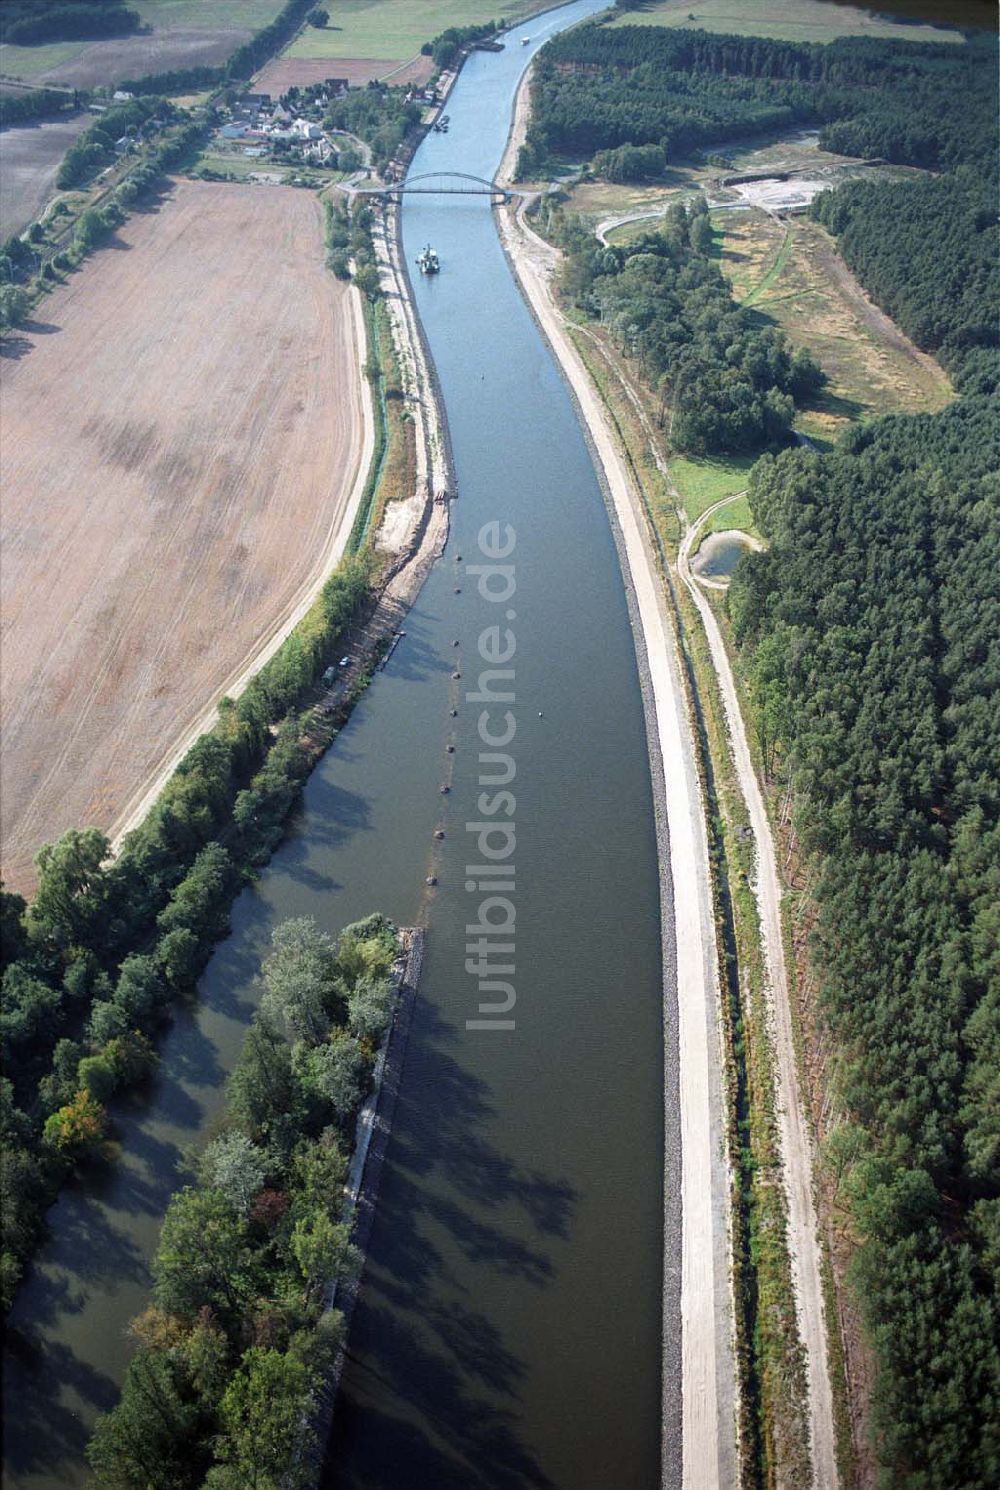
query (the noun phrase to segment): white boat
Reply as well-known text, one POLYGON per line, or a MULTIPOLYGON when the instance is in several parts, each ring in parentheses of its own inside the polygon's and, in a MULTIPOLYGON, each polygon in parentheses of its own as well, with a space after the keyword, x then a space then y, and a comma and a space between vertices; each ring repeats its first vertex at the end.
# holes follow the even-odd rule
POLYGON ((416 261, 422 274, 437 274, 440 270, 440 262, 436 252, 429 243, 422 251, 416 261))

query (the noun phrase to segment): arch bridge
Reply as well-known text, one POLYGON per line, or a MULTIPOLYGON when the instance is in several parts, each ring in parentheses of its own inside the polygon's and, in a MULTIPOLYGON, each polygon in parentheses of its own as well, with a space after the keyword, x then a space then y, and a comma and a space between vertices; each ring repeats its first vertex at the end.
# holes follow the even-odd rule
POLYGON ((425 194, 446 195, 485 195, 498 202, 507 202, 512 194, 495 182, 464 172, 436 171, 408 177, 403 182, 391 182, 381 186, 356 187, 356 195, 365 195, 387 199, 395 198, 405 195, 425 194))

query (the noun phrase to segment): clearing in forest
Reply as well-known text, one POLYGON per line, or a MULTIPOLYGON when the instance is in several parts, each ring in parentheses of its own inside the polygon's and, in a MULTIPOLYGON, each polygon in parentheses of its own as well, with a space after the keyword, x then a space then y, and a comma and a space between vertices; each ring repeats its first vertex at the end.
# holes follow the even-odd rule
POLYGON ((40 844, 74 825, 111 829, 148 780, 316 582, 349 527, 348 503, 361 450, 363 417, 355 293, 324 268, 321 206, 313 195, 292 189, 182 182, 159 212, 133 216, 110 245, 43 302, 41 316, 5 347, 0 431, 3 657, 0 692, 6 734, 0 764, 4 878, 13 889, 31 889, 33 856, 40 844))
POLYGON ((927 412, 941 409, 953 396, 947 376, 934 359, 916 349, 890 319, 870 301, 840 257, 831 238, 820 225, 798 216, 778 220, 762 211, 722 212, 715 215, 715 226, 722 231, 722 269, 732 281, 735 297, 767 322, 781 328, 795 346, 806 347, 827 374, 829 382, 816 406, 801 411, 795 426, 815 441, 832 441, 847 423, 887 414, 927 412))

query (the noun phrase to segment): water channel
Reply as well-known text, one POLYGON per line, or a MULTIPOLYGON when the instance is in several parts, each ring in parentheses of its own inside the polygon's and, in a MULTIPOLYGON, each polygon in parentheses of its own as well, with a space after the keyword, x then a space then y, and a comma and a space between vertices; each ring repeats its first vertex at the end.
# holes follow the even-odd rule
MULTIPOLYGON (((429 240, 441 255, 442 273, 414 287, 448 412, 459 490, 449 545, 406 623, 407 635, 312 778, 290 834, 259 882, 236 902, 232 933, 207 967, 197 1004, 174 1019, 153 1096, 117 1114, 120 1162, 66 1190, 51 1215, 52 1239, 15 1305, 5 1371, 5 1483, 15 1490, 55 1490, 84 1482, 83 1449, 95 1413, 113 1404, 127 1359, 126 1320, 147 1301, 148 1265, 181 1152, 210 1126, 258 993, 253 976, 275 922, 307 913, 332 930, 378 906, 404 924, 426 914, 429 946, 324 1482, 329 1487, 564 1487, 568 1490, 645 1490, 658 1482, 662 1247, 662 977, 653 813, 640 692, 623 587, 600 490, 568 393, 510 275, 485 198, 411 198, 402 221, 408 260, 429 240), (479 1012, 476 979, 466 971, 465 933, 482 896, 467 891, 465 865, 482 861, 465 823, 481 820, 476 703, 477 636, 498 619, 515 633, 516 955, 514 1030, 467 1030, 479 1012), (482 525, 495 520, 515 529, 516 592, 499 618, 469 575, 482 525), (428 903, 423 879, 433 870, 439 882, 428 903)), ((450 133, 427 138, 412 168, 491 176, 503 151, 516 82, 545 37, 601 7, 585 0, 520 27, 501 54, 473 54, 449 102, 450 133)))

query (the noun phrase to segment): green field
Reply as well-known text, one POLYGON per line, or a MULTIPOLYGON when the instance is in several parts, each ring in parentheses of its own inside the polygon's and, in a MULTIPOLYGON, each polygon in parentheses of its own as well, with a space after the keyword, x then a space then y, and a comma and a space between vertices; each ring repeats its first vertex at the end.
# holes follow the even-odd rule
MULTIPOLYGON (((749 472, 756 460, 756 456, 728 457, 716 457, 709 459, 692 459, 676 455, 669 462, 669 474, 678 493, 689 521, 693 521, 709 507, 725 496, 741 492, 746 488, 749 472)), ((723 526, 738 526, 731 519, 723 526)))
POLYGON ((71 41, 34 46, 18 46, 7 44, 0 45, 0 73, 19 78, 30 79, 76 57, 88 43, 77 41, 71 41))
POLYGON ((138 11, 144 22, 159 30, 176 29, 248 29, 256 31, 270 22, 282 7, 282 0, 129 0, 129 8, 138 11))
POLYGON ((702 530, 702 537, 712 533, 733 530, 739 530, 758 536, 754 525, 748 497, 743 495, 735 497, 733 501, 718 509, 705 523, 702 530))
POLYGON ((827 0, 652 0, 640 10, 626 12, 614 25, 655 25, 701 29, 719 33, 757 35, 795 42, 809 41, 824 42, 847 36, 887 37, 915 41, 963 41, 960 33, 929 26, 901 25, 849 6, 831 3, 827 0))
POLYGON ((331 12, 331 23, 322 30, 307 25, 284 53, 286 57, 312 59, 352 59, 407 60, 418 54, 423 44, 450 27, 481 23, 492 19, 513 23, 526 15, 546 8, 547 0, 486 0, 342 0, 331 12))

